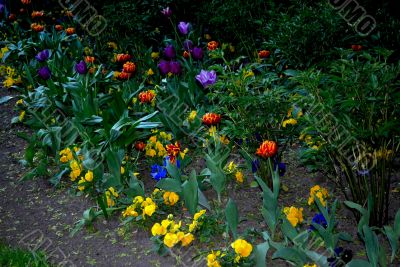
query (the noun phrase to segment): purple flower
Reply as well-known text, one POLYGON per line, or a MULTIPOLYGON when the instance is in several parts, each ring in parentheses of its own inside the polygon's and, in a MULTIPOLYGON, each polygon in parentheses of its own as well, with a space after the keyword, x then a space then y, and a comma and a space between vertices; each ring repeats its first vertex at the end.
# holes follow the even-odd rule
POLYGON ((192 50, 193 46, 193 42, 192 41, 187 39, 187 41, 186 39, 183 43, 183 46, 184 50, 188 51, 192 50))
POLYGON ((165 16, 168 17, 170 17, 172 15, 172 11, 169 7, 165 7, 167 8, 162 9, 161 13, 165 16))
POLYGON ((277 162, 274 162, 274 172, 278 166, 278 172, 281 177, 284 176, 284 175, 286 171, 286 164, 282 162, 281 162, 277 164, 277 162))
POLYGON ((166 177, 167 175, 167 169, 160 165, 155 164, 151 166, 151 176, 157 181, 158 181, 166 177))
POLYGON ((2 4, 0 4, 0 13, 3 13, 5 9, 5 6, 2 4))
POLYGON ((80 74, 86 74, 87 72, 87 67, 86 63, 82 60, 80 62, 75 65, 75 70, 80 74))
MULTIPOLYGON (((327 227, 327 222, 322 213, 319 213, 315 215, 312 219, 312 223, 320 225, 325 228, 327 227)), ((312 230, 316 230, 314 226, 311 224, 309 229, 312 230)))
POLYGON ((216 82, 217 78, 216 72, 213 70, 211 71, 201 70, 200 75, 199 73, 196 77, 196 81, 197 80, 201 83, 204 88, 208 87, 208 86, 213 84, 216 82))
POLYGON ((170 63, 167 61, 163 60, 162 59, 158 65, 158 69, 159 68, 161 74, 164 75, 168 74, 170 71, 170 63))
POLYGON ((253 173, 257 172, 257 171, 261 166, 260 161, 257 159, 256 159, 252 161, 252 171, 253 173))
POLYGON ((175 57, 176 55, 175 49, 172 45, 168 45, 164 50, 164 55, 168 58, 170 59, 175 57))
POLYGON ((173 61, 169 63, 170 67, 170 72, 177 75, 181 73, 182 70, 181 65, 178 61, 173 61))
POLYGON ((192 51, 192 55, 193 59, 198 60, 202 59, 204 54, 203 53, 203 49, 199 47, 194 47, 192 51))
POLYGON ((189 33, 190 23, 182 22, 181 21, 178 25, 178 30, 179 28, 180 33, 185 35, 189 33))
POLYGON ((49 57, 50 53, 49 55, 49 50, 47 49, 44 50, 38 53, 35 57, 37 61, 42 62, 46 61, 49 57))
POLYGON ((50 69, 46 66, 42 67, 37 71, 37 72, 40 77, 45 80, 47 80, 51 77, 51 73, 50 69))

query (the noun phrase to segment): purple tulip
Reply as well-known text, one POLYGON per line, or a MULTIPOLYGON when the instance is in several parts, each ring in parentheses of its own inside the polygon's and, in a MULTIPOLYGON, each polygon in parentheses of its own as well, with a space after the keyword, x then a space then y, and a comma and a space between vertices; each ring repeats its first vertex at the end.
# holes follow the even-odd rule
POLYGON ((196 77, 196 81, 197 80, 202 84, 203 88, 207 88, 208 86, 213 84, 216 82, 217 78, 216 72, 213 70, 211 71, 201 70, 200 75, 199 73, 196 77))
POLYGON ((180 74, 182 70, 181 65, 178 61, 173 61, 169 63, 170 67, 170 72, 174 74, 178 75, 180 74))
POLYGON ((181 34, 185 35, 189 33, 190 23, 182 22, 181 21, 178 25, 178 28, 181 34))
POLYGON ((202 59, 203 57, 203 49, 199 47, 194 47, 192 51, 192 55, 193 59, 198 60, 202 59))
POLYGON ((46 61, 49 57, 49 50, 47 49, 44 50, 38 53, 35 57, 37 61, 42 62, 46 61))
POLYGON ((186 39, 183 43, 183 46, 184 50, 188 51, 192 50, 193 46, 193 42, 192 41, 187 39, 187 41, 186 39))
POLYGON ((170 71, 170 63, 167 61, 163 60, 162 59, 158 65, 158 69, 159 68, 161 74, 164 75, 168 74, 170 71))
POLYGON ((46 66, 42 67, 37 71, 37 72, 40 77, 45 80, 47 80, 51 77, 51 73, 50 69, 46 66))
POLYGON ((166 57, 171 59, 175 57, 176 55, 175 49, 172 45, 168 45, 164 50, 164 54, 166 57))
POLYGON ((75 70, 80 74, 86 74, 87 72, 87 67, 86 63, 82 60, 80 62, 75 65, 75 70))
POLYGON ((5 6, 2 4, 0 4, 0 13, 3 13, 5 9, 5 6))
POLYGON ((167 8, 162 9, 161 13, 165 16, 168 17, 170 17, 172 15, 172 11, 169 7, 165 7, 167 8))

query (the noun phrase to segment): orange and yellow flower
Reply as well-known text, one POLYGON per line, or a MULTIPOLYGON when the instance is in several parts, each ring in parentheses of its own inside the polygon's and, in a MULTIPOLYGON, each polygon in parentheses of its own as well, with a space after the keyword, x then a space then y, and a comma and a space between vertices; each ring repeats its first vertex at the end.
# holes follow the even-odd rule
POLYGON ((273 157, 277 153, 278 149, 276 142, 267 140, 268 141, 264 141, 257 150, 256 153, 259 156, 265 158, 273 157))
POLYGON ((146 90, 148 91, 144 91, 138 94, 140 95, 138 97, 140 102, 143 103, 150 103, 155 99, 156 95, 154 92, 154 90, 146 90))
POLYGON ((209 43, 208 41, 207 47, 209 51, 215 50, 217 49, 219 45, 218 42, 214 41, 210 41, 209 43))
POLYGON ((65 31, 67 35, 70 35, 75 34, 75 28, 71 27, 70 27, 65 30, 65 31))
POLYGON ((270 51, 266 50, 262 50, 258 52, 258 54, 259 58, 266 58, 271 54, 270 51))
POLYGON ((134 73, 136 69, 136 65, 132 62, 129 61, 127 62, 123 65, 123 72, 130 73, 134 73))
POLYGON ((207 113, 203 115, 202 120, 203 123, 209 126, 214 125, 216 125, 220 123, 221 119, 221 115, 214 113, 207 113))

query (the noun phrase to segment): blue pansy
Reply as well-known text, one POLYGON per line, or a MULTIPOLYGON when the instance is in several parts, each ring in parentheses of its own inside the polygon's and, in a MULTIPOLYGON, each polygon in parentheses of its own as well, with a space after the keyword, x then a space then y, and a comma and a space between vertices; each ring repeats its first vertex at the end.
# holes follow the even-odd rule
POLYGON ((166 171, 165 167, 155 164, 151 166, 151 176, 157 181, 158 181, 166 177, 167 175, 167 169, 166 171))

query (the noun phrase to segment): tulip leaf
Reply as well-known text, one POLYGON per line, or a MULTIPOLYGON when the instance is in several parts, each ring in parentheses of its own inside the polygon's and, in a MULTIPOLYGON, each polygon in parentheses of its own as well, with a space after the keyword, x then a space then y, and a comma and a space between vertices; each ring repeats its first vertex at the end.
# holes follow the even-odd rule
POLYGON ((239 218, 238 213, 238 209, 236 203, 230 198, 225 209, 225 214, 227 223, 229 227, 232 232, 234 239, 238 238, 237 237, 237 229, 239 218))

